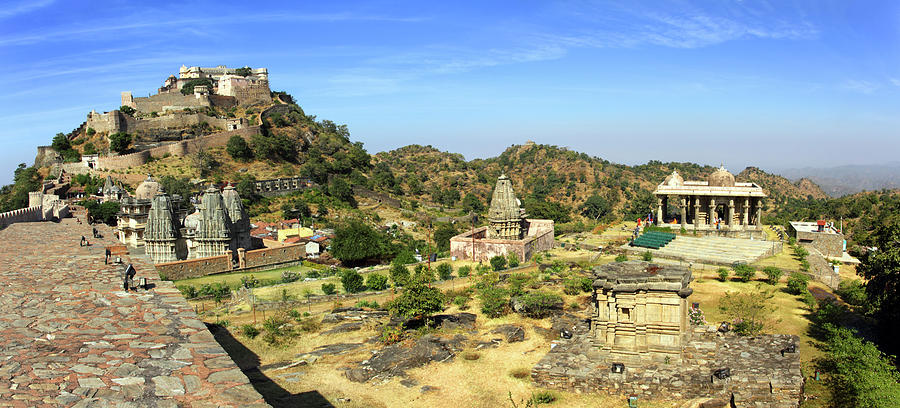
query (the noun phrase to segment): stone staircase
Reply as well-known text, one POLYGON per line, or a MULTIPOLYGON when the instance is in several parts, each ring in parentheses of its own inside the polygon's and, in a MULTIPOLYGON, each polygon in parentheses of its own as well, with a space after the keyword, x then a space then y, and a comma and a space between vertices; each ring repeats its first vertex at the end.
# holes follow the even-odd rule
MULTIPOLYGON (((679 236, 667 245, 657 250, 649 250, 656 257, 667 259, 674 259, 684 261, 729 266, 735 263, 751 263, 765 257, 773 255, 781 250, 781 243, 777 242, 718 237, 713 236, 701 237, 691 237, 679 236)), ((649 251, 645 248, 628 247, 629 251, 640 253, 649 251)))

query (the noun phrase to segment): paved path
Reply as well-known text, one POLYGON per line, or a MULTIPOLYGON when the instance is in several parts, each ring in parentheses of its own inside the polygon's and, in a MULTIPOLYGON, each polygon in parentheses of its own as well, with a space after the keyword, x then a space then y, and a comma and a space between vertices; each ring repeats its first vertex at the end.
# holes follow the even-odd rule
POLYGON ((50 406, 102 407, 109 406, 152 407, 267 407, 266 403, 170 282, 161 282, 147 258, 123 256, 123 261, 132 262, 137 270, 136 284, 143 276, 156 286, 150 289, 124 293, 122 286, 122 265, 104 265, 104 245, 113 244, 112 230, 102 229, 108 239, 92 240, 92 247, 79 247, 80 235, 91 236, 91 227, 70 218, 58 223, 47 222, 14 224, 1 231, 0 274, 0 406, 27 407, 50 406))

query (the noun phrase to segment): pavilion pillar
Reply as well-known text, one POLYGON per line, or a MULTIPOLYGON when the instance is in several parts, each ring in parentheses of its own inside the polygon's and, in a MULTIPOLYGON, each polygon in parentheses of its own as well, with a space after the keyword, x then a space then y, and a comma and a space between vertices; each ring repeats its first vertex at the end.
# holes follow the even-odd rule
POLYGON ((686 226, 687 220, 686 222, 687 209, 686 200, 684 196, 680 196, 680 219, 681 227, 683 230, 686 226))
POLYGON ((746 227, 749 223, 749 211, 750 213, 749 204, 749 197, 745 198, 745 199, 743 204, 741 214, 742 212, 742 225, 746 227))
POLYGON ((695 196, 694 201, 694 210, 693 221, 695 230, 699 229, 700 221, 700 198, 695 196))
POLYGON ((709 200, 708 220, 708 224, 714 228, 715 220, 715 215, 716 217, 715 211, 716 199, 711 197, 709 200))
POLYGON ((661 197, 657 197, 657 202, 656 221, 656 225, 660 225, 663 212, 663 198, 661 197))
POLYGON ((760 199, 757 199, 755 217, 755 224, 758 226, 762 225, 761 224, 761 211, 762 203, 760 199))
POLYGON ((729 198, 728 205, 728 220, 727 224, 729 228, 733 226, 734 214, 735 214, 734 207, 734 202, 733 198, 729 198))

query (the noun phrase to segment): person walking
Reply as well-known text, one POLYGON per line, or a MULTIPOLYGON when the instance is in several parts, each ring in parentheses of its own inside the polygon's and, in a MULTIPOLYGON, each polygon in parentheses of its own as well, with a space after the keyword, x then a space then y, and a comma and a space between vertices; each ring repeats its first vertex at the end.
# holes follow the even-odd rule
POLYGON ((80 245, 81 247, 85 246, 86 242, 86 239, 84 235, 82 235, 81 238, 80 245))
POLYGON ((136 272, 132 264, 129 263, 126 268, 124 272, 124 279, 123 286, 125 291, 133 290, 134 284, 133 280, 136 272))
POLYGON ((111 250, 107 247, 105 250, 105 264, 108 264, 111 254, 111 250))

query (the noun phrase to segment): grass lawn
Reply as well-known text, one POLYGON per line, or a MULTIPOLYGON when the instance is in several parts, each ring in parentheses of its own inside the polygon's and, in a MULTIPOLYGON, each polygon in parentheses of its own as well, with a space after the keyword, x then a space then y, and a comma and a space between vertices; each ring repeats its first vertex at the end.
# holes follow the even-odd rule
POLYGON ((243 272, 220 274, 210 275, 202 277, 173 281, 176 286, 193 286, 198 288, 205 284, 221 283, 233 288, 240 285, 242 277, 253 275, 255 279, 264 280, 280 280, 282 272, 291 271, 305 274, 313 269, 309 267, 297 265, 293 266, 262 271, 252 272, 243 272))

